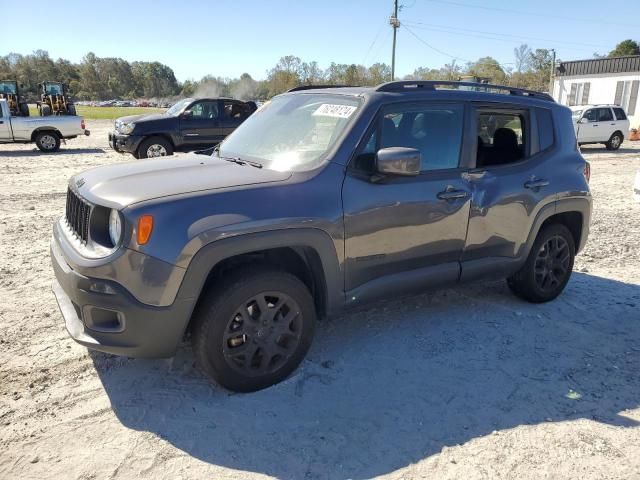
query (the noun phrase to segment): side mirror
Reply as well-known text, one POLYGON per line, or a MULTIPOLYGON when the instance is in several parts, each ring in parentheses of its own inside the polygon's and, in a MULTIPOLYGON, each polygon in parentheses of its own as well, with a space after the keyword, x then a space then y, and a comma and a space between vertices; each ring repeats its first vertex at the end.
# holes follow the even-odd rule
POLYGON ((391 147, 379 150, 376 155, 375 163, 377 172, 386 175, 409 176, 415 176, 420 173, 421 161, 421 154, 419 150, 411 148, 397 147, 391 147))
POLYGON ((190 110, 185 110, 182 114, 182 118, 187 119, 188 119, 192 118, 193 114, 194 113, 190 110))
POLYGON ((589 119, 585 117, 583 117, 577 122, 580 124, 585 124, 589 123, 589 119))

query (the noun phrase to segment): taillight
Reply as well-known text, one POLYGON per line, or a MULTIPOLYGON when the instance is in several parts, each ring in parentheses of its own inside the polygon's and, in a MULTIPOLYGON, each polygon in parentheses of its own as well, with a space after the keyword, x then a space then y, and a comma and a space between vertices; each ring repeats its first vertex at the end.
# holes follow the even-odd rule
POLYGON ((80 125, 82 130, 86 129, 85 128, 85 123, 84 119, 81 119, 80 125))
POLYGON ((585 178, 587 182, 588 183, 589 183, 591 174, 590 162, 585 162, 585 164, 583 172, 585 178))

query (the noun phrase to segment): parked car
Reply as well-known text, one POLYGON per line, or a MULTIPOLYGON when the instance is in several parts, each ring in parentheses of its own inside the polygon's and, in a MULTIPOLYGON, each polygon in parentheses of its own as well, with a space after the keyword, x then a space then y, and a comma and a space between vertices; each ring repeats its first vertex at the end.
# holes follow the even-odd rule
POLYGON ((255 103, 223 98, 204 98, 198 99, 188 98, 178 102, 164 113, 146 114, 121 117, 115 121, 115 131, 109 134, 109 144, 118 152, 131 154, 136 158, 145 158, 172 155, 174 151, 192 151, 215 146, 237 127, 257 109, 255 103))
POLYGON ((59 150, 62 139, 72 139, 83 134, 89 136, 90 132, 85 127, 85 123, 83 118, 75 116, 22 117, 11 117, 7 100, 0 100, 0 143, 34 143, 43 152, 54 152, 59 150))
POLYGON ((616 150, 620 148, 629 129, 630 123, 623 108, 616 105, 585 105, 579 106, 571 107, 573 120, 579 145, 590 144, 603 143, 608 150, 616 150))
POLYGON ((51 252, 55 276, 53 287, 71 337, 89 348, 132 357, 171 357, 186 332, 190 332, 196 361, 208 376, 230 390, 254 391, 283 380, 298 366, 311 344, 316 320, 351 306, 365 305, 388 296, 404 295, 475 279, 505 277, 512 292, 530 302, 547 302, 560 295, 570 278, 575 256, 587 242, 592 202, 588 184, 589 166, 577 149, 570 110, 544 94, 508 87, 486 85, 491 91, 455 90, 462 82, 391 82, 372 88, 298 88, 272 99, 215 148, 211 156, 195 155, 100 167, 75 175, 68 184, 66 215, 55 224, 51 252), (479 139, 485 124, 502 125, 491 132, 487 143, 479 139))

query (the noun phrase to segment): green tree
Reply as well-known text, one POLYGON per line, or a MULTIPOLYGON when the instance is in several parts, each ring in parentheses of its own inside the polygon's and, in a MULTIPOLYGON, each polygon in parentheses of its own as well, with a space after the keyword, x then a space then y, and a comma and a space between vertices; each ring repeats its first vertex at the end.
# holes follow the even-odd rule
POLYGON ((617 44, 615 48, 609 53, 608 57, 616 57, 632 55, 640 55, 640 45, 635 40, 627 39, 617 44))
POLYGON ((489 79, 493 83, 507 83, 507 75, 498 61, 491 57, 487 56, 481 58, 475 62, 467 64, 467 74, 489 79))

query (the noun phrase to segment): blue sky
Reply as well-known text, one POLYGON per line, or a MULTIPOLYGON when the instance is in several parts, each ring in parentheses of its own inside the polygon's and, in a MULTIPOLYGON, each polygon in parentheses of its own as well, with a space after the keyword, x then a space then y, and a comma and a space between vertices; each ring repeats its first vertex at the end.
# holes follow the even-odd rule
MULTIPOLYGON (((377 61, 391 63, 391 29, 387 22, 392 9, 392 0, 259 1, 255 0, 107 1, 91 0, 58 2, 67 27, 36 29, 34 19, 51 11, 51 1, 28 0, 22 7, 20 18, 27 18, 30 25, 26 30, 24 21, 13 23, 4 18, 0 56, 10 52, 27 53, 39 48, 47 50, 53 58, 63 57, 77 63, 88 50, 102 57, 115 56, 131 60, 159 61, 171 66, 179 80, 198 79, 206 74, 235 77, 246 71, 259 80, 284 55, 293 54, 307 61, 316 60, 325 69, 330 62, 371 64, 377 61)), ((609 10, 601 0, 547 0, 512 2, 493 0, 403 0, 399 18, 403 24, 398 33, 397 75, 409 74, 418 66, 439 67, 457 57, 460 64, 489 54, 505 65, 514 62, 513 48, 524 42, 533 48, 556 48, 560 59, 590 58, 594 52, 607 53, 617 42, 627 38, 639 40, 638 21, 624 15, 625 7, 609 10)), ((0 0, 3 12, 15 7, 15 0, 0 0)))

